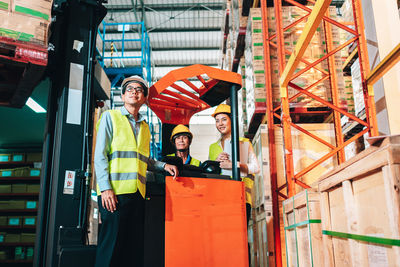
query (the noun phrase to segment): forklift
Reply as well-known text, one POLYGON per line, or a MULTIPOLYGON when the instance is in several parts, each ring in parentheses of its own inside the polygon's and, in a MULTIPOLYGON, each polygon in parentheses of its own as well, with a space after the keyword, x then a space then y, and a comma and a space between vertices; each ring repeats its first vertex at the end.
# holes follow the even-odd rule
MULTIPOLYGON (((150 176, 147 181, 147 192, 145 231, 145 266, 248 266, 246 211, 244 186, 240 179, 238 166, 233 166, 233 178, 220 174, 219 163, 214 161, 205 161, 198 167, 190 165, 183 165, 180 158, 164 157, 163 161, 177 165, 179 169, 179 177, 174 181, 171 176, 161 177, 154 175, 155 179, 150 176)), ((174 152, 174 148, 169 141, 172 129, 178 124, 188 125, 191 117, 196 113, 217 105, 230 97, 232 114, 232 147, 233 165, 239 161, 238 144, 237 92, 241 87, 241 78, 239 74, 202 65, 193 65, 171 71, 152 86, 149 91, 149 106, 162 122, 162 154, 167 155, 174 152), (200 81, 202 85, 198 88, 194 85, 193 80, 200 81)))
MULTIPOLYGON (((188 125, 191 117, 198 112, 217 105, 230 98, 232 110, 232 156, 233 168, 232 177, 220 175, 218 162, 207 161, 198 169, 180 163, 176 159, 166 157, 165 160, 178 165, 180 174, 175 181, 166 173, 148 172, 147 179, 145 245, 145 266, 248 266, 248 250, 244 184, 240 180, 238 165, 239 157, 237 92, 241 87, 241 78, 239 74, 201 65, 193 65, 170 72, 149 89, 149 106, 162 121, 163 155, 168 155, 173 150, 169 137, 173 127, 178 124, 188 125), (196 78, 203 85, 198 88, 191 82, 196 78)), ((52 27, 51 47, 47 72, 51 83, 44 140, 34 259, 34 266, 88 267, 94 265, 96 246, 88 244, 88 203, 90 199, 91 166, 93 141, 93 116, 97 101, 104 91, 94 78, 96 30, 106 12, 101 1, 91 0, 58 1, 53 11, 55 22, 52 27)))
MULTIPOLYGON (((205 161, 198 167, 183 164, 179 157, 164 157, 163 161, 177 165, 179 170, 179 175, 175 180, 166 172, 158 173, 147 171, 145 215, 145 266, 221 266, 225 264, 232 266, 248 266, 248 253, 245 196, 244 186, 240 179, 238 165, 233 167, 232 177, 220 174, 219 162, 205 161)), ((237 113, 237 90, 241 88, 241 78, 239 74, 201 65, 193 65, 172 71, 150 87, 148 104, 162 122, 163 143, 162 154, 167 156, 173 149, 168 140, 173 127, 178 124, 188 124, 191 117, 196 113, 219 104, 230 97, 232 112, 232 141, 232 161, 234 165, 239 161, 237 113), (203 82, 202 86, 194 90, 193 77, 203 82), (182 87, 179 82, 187 83, 196 93, 182 87), (169 88, 179 90, 179 94, 169 88)), ((51 236, 56 239, 57 246, 38 249, 40 243, 36 243, 36 249, 42 250, 41 260, 35 262, 37 266, 93 266, 95 258, 95 246, 86 245, 87 230, 86 223, 72 224, 74 218, 68 216, 69 222, 52 220, 48 223, 50 227, 41 230, 38 234, 42 239, 51 236), (45 261, 51 257, 52 263, 45 261)), ((67 176, 57 180, 57 184, 65 186, 60 197, 53 195, 47 197, 61 203, 73 200, 80 205, 65 206, 52 212, 65 216, 69 214, 86 214, 88 200, 83 200, 82 187, 89 175, 75 170, 76 179, 69 198, 63 201, 68 195, 65 184, 67 176)), ((40 208, 38 218, 52 218, 51 211, 46 216, 40 208)), ((69 154, 73 157, 82 150, 69 154)))

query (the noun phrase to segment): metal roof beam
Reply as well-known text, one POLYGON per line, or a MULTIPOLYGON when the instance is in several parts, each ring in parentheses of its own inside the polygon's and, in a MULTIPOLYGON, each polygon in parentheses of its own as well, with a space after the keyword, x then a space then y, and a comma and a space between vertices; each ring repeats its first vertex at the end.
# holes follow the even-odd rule
MULTIPOLYGON (((219 32, 221 31, 221 27, 216 27, 210 28, 204 27, 206 28, 158 28, 151 31, 151 33, 161 33, 180 32, 219 32)), ((115 30, 113 31, 108 31, 107 30, 106 35, 113 34, 120 34, 121 36, 122 32, 120 31, 115 30)), ((138 33, 136 32, 125 32, 125 34, 134 33, 138 33)))
MULTIPOLYGON (((154 52, 164 52, 185 51, 190 51, 190 50, 198 52, 204 51, 220 50, 220 47, 164 47, 156 48, 152 47, 151 51, 154 52)), ((124 49, 124 53, 135 52, 141 52, 141 49, 124 49)), ((111 53, 111 50, 104 50, 106 54, 107 53, 111 53)))
MULTIPOLYGON (((194 65, 192 64, 171 64, 159 63, 155 63, 154 66, 157 67, 164 67, 179 68, 194 65)), ((212 67, 218 67, 218 64, 201 64, 204 65, 212 67)))
MULTIPOLYGON (((148 12, 156 12, 177 11, 185 11, 189 8, 195 11, 205 10, 216 11, 221 11, 224 7, 224 3, 198 3, 192 4, 189 3, 185 4, 176 4, 178 5, 170 4, 148 5, 144 5, 144 9, 148 12)), ((108 13, 117 13, 134 12, 135 8, 134 7, 118 6, 106 5, 108 13)), ((138 8, 141 9, 140 5, 138 8)))

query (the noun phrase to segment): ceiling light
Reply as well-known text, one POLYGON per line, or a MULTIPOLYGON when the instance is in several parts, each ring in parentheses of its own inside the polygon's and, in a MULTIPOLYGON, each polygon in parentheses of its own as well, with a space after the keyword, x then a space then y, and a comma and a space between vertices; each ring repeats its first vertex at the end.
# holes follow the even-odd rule
POLYGON ((34 100, 30 97, 29 97, 26 103, 27 106, 37 113, 46 113, 46 110, 41 106, 34 100))

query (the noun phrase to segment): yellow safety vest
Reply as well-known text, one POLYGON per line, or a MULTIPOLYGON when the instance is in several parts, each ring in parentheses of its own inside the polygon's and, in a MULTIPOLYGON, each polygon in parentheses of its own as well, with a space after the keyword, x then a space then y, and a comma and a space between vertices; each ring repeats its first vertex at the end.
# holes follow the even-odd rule
MULTIPOLYGON (((249 177, 242 177, 242 181, 244 182, 245 187, 245 191, 246 203, 252 205, 252 189, 254 185, 254 177, 253 175, 249 175, 249 177)), ((224 152, 223 151, 219 141, 216 142, 210 145, 209 150, 209 159, 215 161, 220 153, 224 152)), ((242 142, 249 142, 249 139, 241 137, 239 137, 239 141, 242 142)))
MULTIPOLYGON (((191 165, 199 167, 201 163, 200 161, 192 157, 191 156, 191 160, 189 164, 190 165, 191 165)), ((166 156, 176 156, 176 154, 174 153, 170 154, 166 156)))
MULTIPOLYGON (((146 192, 146 178, 147 164, 150 153, 150 133, 148 124, 145 121, 141 122, 140 130, 136 140, 131 125, 126 116, 122 115, 120 110, 109 110, 113 128, 113 136, 111 144, 111 150, 108 156, 109 160, 109 166, 110 182, 113 190, 116 195, 134 193, 139 190, 144 199, 146 192)), ((99 186, 97 186, 97 193, 100 194, 99 186)))

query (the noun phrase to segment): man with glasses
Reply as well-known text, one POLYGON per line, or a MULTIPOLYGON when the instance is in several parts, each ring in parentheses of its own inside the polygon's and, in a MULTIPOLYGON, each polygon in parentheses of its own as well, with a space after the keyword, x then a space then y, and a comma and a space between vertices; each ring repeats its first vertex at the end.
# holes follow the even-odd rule
POLYGON ((98 238, 98 243, 96 259, 96 266, 143 266, 144 224, 144 209, 146 185, 146 172, 148 167, 158 170, 165 170, 175 178, 178 173, 177 167, 150 159, 150 135, 149 126, 139 112, 140 107, 147 101, 148 87, 146 81, 137 75, 122 80, 122 98, 124 105, 120 110, 109 110, 103 113, 98 126, 94 160, 97 182, 98 203, 102 222, 98 238))

